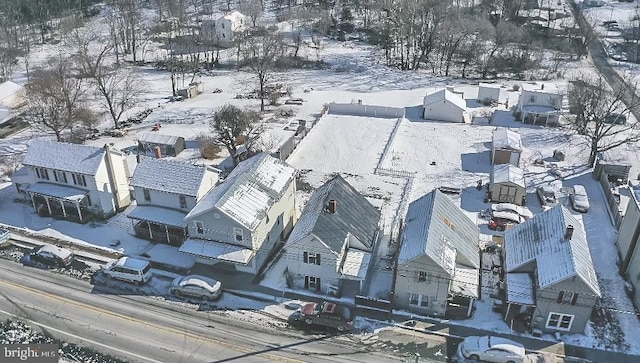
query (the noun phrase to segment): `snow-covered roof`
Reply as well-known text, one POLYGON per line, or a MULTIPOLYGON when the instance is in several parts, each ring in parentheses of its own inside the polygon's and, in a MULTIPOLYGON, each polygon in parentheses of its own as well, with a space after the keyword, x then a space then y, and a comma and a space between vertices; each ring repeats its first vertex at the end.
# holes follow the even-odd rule
POLYGON ((344 260, 342 268, 342 273, 345 275, 362 279, 366 277, 371 258, 372 253, 357 250, 353 249, 349 249, 346 254, 345 260, 344 260))
POLYGON ((116 261, 115 265, 129 268, 139 270, 143 270, 149 263, 148 261, 141 259, 134 258, 128 257, 122 257, 116 261))
POLYGON ((157 132, 151 133, 142 133, 138 138, 138 142, 166 145, 175 145, 179 139, 184 139, 183 137, 170 135, 161 134, 157 132))
POLYGON ((441 89, 441 90, 429 94, 424 97, 423 106, 427 106, 444 100, 448 101, 459 108, 464 111, 466 110, 466 103, 463 98, 459 95, 452 92, 446 89, 441 89))
POLYGON ((523 83, 521 86, 522 91, 525 92, 546 93, 547 94, 560 94, 559 88, 556 84, 550 83, 523 83))
POLYGON ((243 247, 229 244, 193 238, 187 238, 179 249, 180 252, 186 253, 197 256, 216 259, 236 263, 248 264, 252 257, 254 252, 253 250, 243 247))
POLYGON ((224 15, 223 18, 232 22, 235 22, 243 19, 247 17, 246 16, 239 12, 234 10, 234 11, 224 15))
MULTIPOLYGON (((181 161, 166 159, 147 158, 143 157, 141 161, 137 166, 131 180, 130 185, 133 187, 137 187, 196 197, 202 183, 208 167, 189 164, 181 161)), ((213 171, 215 169, 208 169, 213 171)))
POLYGON ((0 83, 0 101, 12 96, 22 91, 23 90, 23 86, 17 84, 11 81, 5 81, 7 82, 0 83))
POLYGON ((532 278, 529 273, 506 273, 506 298, 508 302, 510 302, 527 305, 535 305, 534 294, 534 287, 532 278))
POLYGON ((207 212, 215 208, 238 222, 250 230, 254 230, 274 203, 278 201, 295 177, 296 170, 284 162, 265 153, 262 153, 238 164, 225 180, 207 193, 196 205, 186 217, 188 219, 207 212))
POLYGON ((97 147, 59 142, 41 139, 36 139, 31 142, 22 165, 47 168, 89 175, 95 175, 105 156, 105 149, 97 147))
POLYGON ((499 89, 503 88, 502 87, 500 84, 496 83, 479 83, 479 88, 499 89))
POLYGON ((380 218, 380 211, 376 208, 340 176, 336 176, 314 191, 296 224, 288 240, 287 245, 291 246, 305 237, 312 234, 326 245, 337 255, 341 252, 348 240, 347 235, 349 234, 354 237, 365 247, 366 251, 371 251, 380 218), (335 200, 336 213, 331 213, 328 209, 329 200, 335 200))
POLYGON ((506 231, 504 236, 505 266, 507 272, 511 272, 528 263, 535 261, 537 268, 538 287, 545 288, 559 282, 575 276, 579 277, 595 295, 601 296, 600 289, 590 252, 585 231, 582 223, 575 218, 568 209, 560 204, 506 231), (572 238, 565 238, 568 226, 573 226, 572 238))
POLYGON ((405 263, 424 254, 439 265, 448 273, 453 276, 455 268, 454 264, 459 263, 463 265, 476 268, 480 266, 478 247, 479 237, 479 227, 457 206, 444 194, 437 189, 409 204, 399 257, 400 263, 405 263))
POLYGON ((480 274, 478 268, 472 268, 457 264, 456 263, 454 275, 451 282, 450 293, 454 295, 460 295, 475 298, 479 298, 479 278, 480 274))
POLYGON ((513 131, 506 129, 502 128, 494 131, 492 135, 492 145, 494 149, 505 149, 517 151, 523 151, 522 143, 520 134, 513 131))
POLYGON ((157 223, 172 226, 184 228, 188 225, 184 220, 186 212, 165 208, 153 206, 137 206, 131 210, 127 216, 128 218, 157 223))
POLYGON ((513 165, 509 164, 499 164, 494 166, 491 175, 491 184, 500 183, 512 183, 525 188, 526 186, 524 178, 524 174, 523 170, 513 165))
POLYGON ((43 182, 38 182, 28 187, 27 190, 32 193, 49 196, 51 197, 60 198, 72 201, 79 201, 83 199, 88 193, 88 191, 75 187, 56 184, 43 182))

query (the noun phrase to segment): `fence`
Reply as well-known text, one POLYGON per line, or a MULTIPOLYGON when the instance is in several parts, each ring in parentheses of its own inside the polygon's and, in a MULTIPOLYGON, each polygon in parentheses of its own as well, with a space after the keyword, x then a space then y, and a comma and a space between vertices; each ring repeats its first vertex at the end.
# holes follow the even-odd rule
POLYGON ((604 193, 606 199, 607 205, 611 213, 615 227, 618 229, 622 223, 623 215, 621 209, 620 211, 618 200, 614 194, 609 181, 609 175, 605 172, 601 172, 597 178, 601 186, 604 193))
POLYGON ((375 117, 386 118, 402 118, 405 114, 405 109, 392 107, 368 105, 364 105, 360 103, 330 103, 328 106, 328 113, 331 114, 375 117))

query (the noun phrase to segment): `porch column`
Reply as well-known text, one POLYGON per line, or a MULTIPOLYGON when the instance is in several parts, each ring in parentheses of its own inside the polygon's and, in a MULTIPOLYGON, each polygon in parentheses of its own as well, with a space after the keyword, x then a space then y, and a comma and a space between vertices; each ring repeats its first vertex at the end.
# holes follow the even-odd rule
POLYGON ((66 218, 67 217, 65 208, 64 204, 64 200, 61 199, 60 202, 63 214, 63 216, 66 218))
POLYGON ((36 213, 37 211, 34 198, 34 194, 32 193, 28 193, 31 199, 33 207, 34 207, 35 210, 36 208, 36 213))
POLYGON ((80 205, 79 201, 76 201, 74 202, 78 213, 79 219, 81 221, 83 220, 82 217, 80 206, 80 205))
POLYGON ((153 239, 152 235, 152 231, 150 225, 150 224, 147 220, 147 223, 146 221, 148 229, 149 233, 149 237, 151 241, 153 239))
POLYGON ((467 313, 467 317, 470 317, 471 315, 473 306, 475 299, 471 298, 470 299, 470 300, 467 313))
POLYGON ((52 215, 51 207, 50 206, 49 197, 45 196, 45 200, 47 205, 50 216, 52 215))
POLYGON ((168 228, 166 224, 163 226, 165 227, 165 231, 167 239, 167 243, 170 244, 171 244, 168 228))

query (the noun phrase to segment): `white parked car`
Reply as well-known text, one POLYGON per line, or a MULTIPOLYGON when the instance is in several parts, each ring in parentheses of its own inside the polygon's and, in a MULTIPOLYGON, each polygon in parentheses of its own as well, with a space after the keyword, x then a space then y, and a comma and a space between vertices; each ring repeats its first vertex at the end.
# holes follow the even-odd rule
POLYGON ((590 206, 586 190, 583 185, 574 185, 572 189, 571 198, 571 202, 574 210, 584 213, 588 212, 590 206))
POLYGON ((170 288, 170 293, 177 296, 189 296, 203 299, 204 300, 213 300, 219 297, 222 293, 221 282, 210 278, 198 275, 188 275, 190 276, 179 277, 174 280, 170 288))
POLYGON ((149 281, 152 277, 151 267, 149 262, 145 260, 128 257, 122 257, 117 260, 114 260, 106 264, 102 270, 103 274, 110 278, 138 284, 141 285, 149 281))
POLYGON ((494 212, 509 212, 516 213, 525 219, 529 219, 533 217, 532 212, 525 207, 520 206, 512 203, 498 203, 496 204, 492 204, 491 209, 494 212))
POLYGON ((524 346, 522 344, 503 338, 491 336, 471 336, 464 339, 458 347, 458 355, 465 359, 475 361, 481 361, 497 363, 522 363, 526 355, 524 346))

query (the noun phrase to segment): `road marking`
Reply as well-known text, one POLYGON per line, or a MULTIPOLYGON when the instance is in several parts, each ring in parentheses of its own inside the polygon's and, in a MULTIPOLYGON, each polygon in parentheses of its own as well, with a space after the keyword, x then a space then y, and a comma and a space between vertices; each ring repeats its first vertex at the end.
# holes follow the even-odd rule
POLYGON ((147 357, 128 351, 118 348, 110 346, 105 344, 64 331, 26 318, 7 312, 3 310, 0 310, 0 313, 20 319, 41 327, 50 330, 72 337, 81 341, 85 341, 90 343, 96 345, 124 354, 127 356, 131 356, 142 359, 152 362, 161 363, 165 362, 160 361, 147 357))
MULTIPOLYGON (((72 305, 78 306, 97 313, 104 314, 124 320, 139 324, 145 326, 153 327, 159 330, 183 336, 189 337, 195 340, 216 344, 240 353, 254 353, 254 351, 250 348, 209 337, 205 337, 192 333, 167 326, 163 326, 152 322, 148 322, 135 318, 123 315, 78 301, 76 301, 29 287, 18 284, 5 280, 0 279, 0 283, 13 286, 15 288, 25 290, 35 294, 48 297, 51 299, 72 305)), ((261 355, 280 362, 302 363, 306 363, 305 361, 289 358, 271 353, 265 352, 254 354, 261 355)), ((25 319, 20 317, 17 318, 25 319)))

